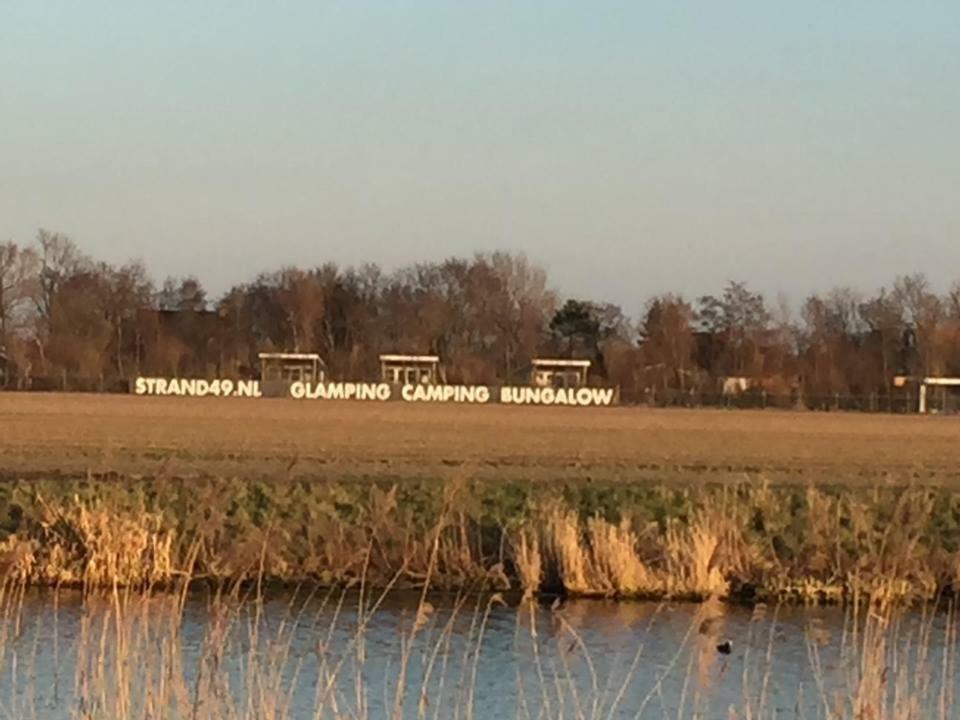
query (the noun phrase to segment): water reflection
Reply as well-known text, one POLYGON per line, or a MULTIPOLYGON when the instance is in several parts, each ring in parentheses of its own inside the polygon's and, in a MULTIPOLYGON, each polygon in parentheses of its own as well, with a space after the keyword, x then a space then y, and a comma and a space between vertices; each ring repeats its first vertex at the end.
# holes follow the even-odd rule
POLYGON ((759 608, 571 600, 556 607, 503 602, 501 597, 430 596, 426 605, 414 594, 395 593, 379 601, 356 594, 276 594, 260 602, 216 600, 199 594, 189 596, 181 611, 174 596, 84 599, 77 593, 29 593, 21 603, 6 603, 0 641, 0 717, 180 717, 461 718, 812 717, 855 716, 857 702, 914 702, 924 710, 915 717, 948 717, 958 680, 953 659, 953 629, 947 612, 929 617, 918 611, 873 624, 836 608, 759 608), (729 655, 717 650, 729 642, 729 655))

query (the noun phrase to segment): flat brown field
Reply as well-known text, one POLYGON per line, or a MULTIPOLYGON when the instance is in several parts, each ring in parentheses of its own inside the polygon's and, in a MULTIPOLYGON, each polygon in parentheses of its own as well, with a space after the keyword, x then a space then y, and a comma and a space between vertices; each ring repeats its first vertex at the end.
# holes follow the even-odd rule
POLYGON ((69 394, 0 394, 0 477, 43 477, 109 472, 131 475, 210 475, 256 477, 365 478, 443 477, 459 474, 504 479, 649 479, 672 480, 740 477, 845 482, 919 479, 960 485, 960 418, 763 411, 550 408, 278 400, 197 399, 69 394))

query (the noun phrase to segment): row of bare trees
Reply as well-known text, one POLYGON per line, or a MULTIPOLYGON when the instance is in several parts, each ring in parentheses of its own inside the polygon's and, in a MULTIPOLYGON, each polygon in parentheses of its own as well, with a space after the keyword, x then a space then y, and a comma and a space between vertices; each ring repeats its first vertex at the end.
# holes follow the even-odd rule
POLYGON ((65 235, 41 230, 32 245, 0 244, 0 365, 8 384, 26 379, 62 376, 121 380, 139 374, 178 376, 251 376, 257 372, 256 354, 265 350, 319 351, 334 378, 368 378, 376 375, 378 355, 384 351, 440 354, 450 382, 493 383, 522 379, 535 355, 577 356, 595 360, 595 378, 620 386, 627 393, 679 394, 716 391, 734 380, 738 389, 753 388, 776 394, 856 395, 888 393, 895 375, 960 374, 960 284, 942 296, 920 275, 905 276, 869 297, 846 288, 809 296, 795 314, 781 303, 774 307, 743 283, 732 282, 720 293, 689 301, 671 293, 649 299, 635 320, 613 304, 557 297, 544 271, 519 254, 495 253, 416 264, 389 273, 372 264, 350 269, 328 264, 308 269, 285 267, 233 287, 218 298, 210 298, 197 278, 169 278, 156 286, 140 261, 116 266, 90 259, 65 235))

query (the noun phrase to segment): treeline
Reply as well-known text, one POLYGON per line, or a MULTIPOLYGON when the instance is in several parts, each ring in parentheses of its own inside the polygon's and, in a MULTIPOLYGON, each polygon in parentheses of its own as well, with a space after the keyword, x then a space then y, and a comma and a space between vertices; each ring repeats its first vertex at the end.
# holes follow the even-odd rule
POLYGON ((846 287, 807 297, 796 314, 736 281, 717 294, 690 299, 672 293, 648 299, 637 316, 631 318, 617 305, 587 299, 561 298, 549 283, 546 273, 521 255, 496 253, 413 264, 390 273, 373 264, 343 269, 331 263, 308 269, 284 267, 232 287, 220 297, 210 297, 197 277, 169 278, 157 285, 140 261, 117 266, 88 257, 65 235, 40 230, 33 245, 0 244, 0 369, 7 385, 29 383, 31 378, 72 377, 119 381, 136 375, 250 377, 257 373, 256 353, 269 350, 317 351, 325 358, 331 378, 375 378, 380 352, 440 354, 448 382, 493 383, 523 381, 534 356, 584 357, 593 360, 595 380, 620 386, 624 393, 678 396, 695 393, 757 391, 778 395, 889 395, 895 375, 960 375, 960 283, 941 296, 921 274, 897 277, 892 285, 867 297, 846 287))

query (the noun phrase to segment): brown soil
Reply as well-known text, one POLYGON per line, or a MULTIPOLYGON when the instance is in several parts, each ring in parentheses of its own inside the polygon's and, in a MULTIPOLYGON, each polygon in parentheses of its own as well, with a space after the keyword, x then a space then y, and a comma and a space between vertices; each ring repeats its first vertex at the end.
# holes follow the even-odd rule
POLYGON ((249 477, 370 478, 447 477, 456 474, 503 479, 681 480, 757 476, 780 480, 853 482, 888 477, 960 484, 960 422, 957 418, 760 411, 553 408, 275 400, 155 398, 74 394, 0 394, 0 475, 36 477, 112 472, 128 475, 211 475, 249 477))

